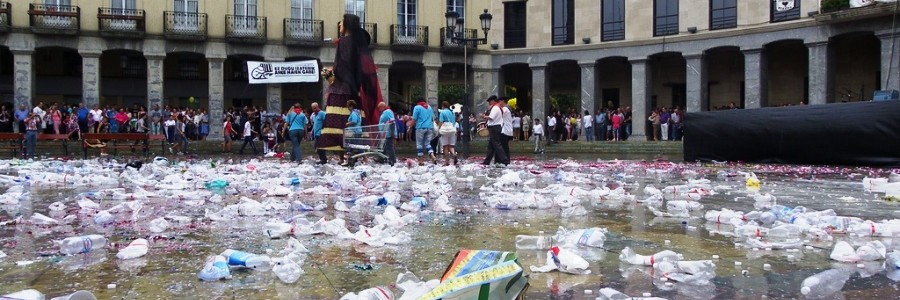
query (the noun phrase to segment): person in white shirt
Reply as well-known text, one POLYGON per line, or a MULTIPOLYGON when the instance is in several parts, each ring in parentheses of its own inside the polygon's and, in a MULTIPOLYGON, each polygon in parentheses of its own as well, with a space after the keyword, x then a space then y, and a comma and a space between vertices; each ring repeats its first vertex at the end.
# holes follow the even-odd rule
POLYGON ((96 124, 100 123, 102 121, 103 117, 103 111, 99 109, 99 105, 94 105, 92 110, 89 111, 89 118, 88 123, 89 121, 88 128, 89 132, 96 132, 96 124))
POLYGON ((543 153, 544 151, 543 146, 542 148, 540 142, 541 144, 543 133, 544 135, 543 127, 541 123, 540 119, 536 118, 534 120, 533 130, 533 134, 535 142, 535 148, 534 152, 537 153, 543 153))
POLYGON ((521 136, 522 128, 522 119, 518 114, 514 114, 512 118, 513 135, 513 139, 515 140, 519 140, 521 136))
POLYGON ((590 114, 588 110, 585 110, 585 111, 582 122, 584 128, 586 141, 593 141, 594 139, 593 126, 594 120, 592 116, 590 114))
POLYGON ((547 142, 548 145, 553 143, 557 125, 556 118, 553 114, 552 114, 548 116, 547 125, 548 132, 547 137, 548 137, 547 142))
POLYGON ((496 158, 494 162, 502 163, 507 161, 507 157, 502 147, 501 139, 503 138, 502 133, 503 115, 502 110, 498 104, 497 98, 496 96, 492 96, 487 99, 489 103, 489 109, 487 113, 482 116, 486 121, 490 135, 487 155, 483 163, 485 165, 490 165, 492 159, 496 158))
POLYGON ((504 151, 506 158, 505 163, 507 166, 510 162, 511 153, 509 149, 509 142, 513 137, 514 132, 512 124, 513 120, 513 116, 511 111, 506 102, 507 98, 502 96, 499 100, 498 105, 501 107, 503 116, 503 123, 501 128, 501 132, 504 138, 501 140, 504 151))
POLYGON ((255 144, 253 134, 258 133, 252 129, 252 125, 249 120, 245 122, 243 129, 243 137, 244 141, 241 148, 239 152, 240 155, 243 155, 243 152, 248 143, 250 144, 253 151, 256 156, 258 153, 255 147, 255 144))

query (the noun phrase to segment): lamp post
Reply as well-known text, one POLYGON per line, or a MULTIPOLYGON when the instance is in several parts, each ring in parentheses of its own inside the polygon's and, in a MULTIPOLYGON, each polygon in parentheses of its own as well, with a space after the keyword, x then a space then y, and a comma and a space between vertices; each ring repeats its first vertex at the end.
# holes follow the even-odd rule
POLYGON ((467 37, 466 34, 464 19, 460 18, 458 13, 449 10, 445 15, 447 24, 447 35, 450 36, 451 41, 463 47, 464 57, 464 86, 463 125, 463 133, 462 137, 463 155, 466 159, 470 156, 471 126, 469 119, 472 113, 473 103, 469 98, 468 79, 468 67, 467 48, 471 45, 487 44, 487 36, 491 26, 492 16, 486 8, 479 17, 485 38, 478 38, 476 33, 474 37, 467 37))

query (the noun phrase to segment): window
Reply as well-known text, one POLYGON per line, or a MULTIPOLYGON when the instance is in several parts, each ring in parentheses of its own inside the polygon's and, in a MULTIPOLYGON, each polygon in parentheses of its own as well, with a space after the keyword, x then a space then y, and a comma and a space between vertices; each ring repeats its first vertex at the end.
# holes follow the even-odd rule
POLYGON ((71 0, 44 0, 43 3, 44 4, 50 6, 70 6, 71 4, 71 0))
POLYGON ((679 29, 678 18, 678 0, 654 0, 654 36, 661 36, 674 35, 678 34, 679 29))
POLYGON ((234 0, 234 14, 233 25, 232 23, 234 33, 246 33, 250 34, 256 32, 257 20, 256 21, 257 9, 257 0, 234 0))
POLYGON ((183 79, 200 79, 200 63, 199 59, 192 57, 179 57, 178 62, 178 78, 183 79))
POLYGON ((416 0, 398 0, 397 3, 398 20, 399 30, 397 34, 400 37, 409 37, 416 38, 416 0))
MULTIPOLYGON (((128 15, 137 15, 136 6, 136 0, 110 0, 111 12, 112 14, 129 16, 128 15)), ((110 20, 110 28, 114 29, 123 30, 134 30, 138 27, 136 21, 132 20, 120 20, 110 20)))
POLYGON ((504 2, 504 48, 508 49, 517 48, 524 48, 526 45, 526 6, 524 1, 517 1, 513 2, 504 2))
POLYGON ((173 11, 174 9, 174 27, 177 29, 182 31, 187 30, 197 30, 199 27, 198 22, 198 0, 174 0, 173 11))
POLYGON ((800 1, 794 0, 784 0, 780 1, 774 1, 770 2, 770 13, 771 11, 770 20, 772 22, 778 22, 792 20, 800 18, 800 1))
POLYGON ((553 0, 552 13, 552 22, 553 26, 552 31, 552 45, 565 45, 574 43, 574 0, 553 0))
POLYGON ((366 4, 365 0, 346 0, 345 5, 345 13, 349 14, 353 14, 359 17, 361 23, 365 23, 366 15, 365 10, 366 4))
POLYGON ((289 34, 291 37, 298 38, 313 39, 313 25, 312 21, 313 17, 312 0, 291 0, 291 16, 293 20, 287 24, 289 30, 289 34))
MULTIPOLYGON (((65 16, 44 16, 42 20, 43 26, 56 27, 71 27, 74 23, 73 19, 65 16)), ((43 0, 43 2, 46 6, 46 11, 63 11, 68 12, 70 8, 71 4, 71 0, 43 0)))
POLYGON ((464 19, 465 19, 465 0, 447 0, 447 11, 450 12, 456 12, 459 16, 459 18, 464 19))
POLYGON ((601 9, 602 21, 602 32, 601 41, 608 41, 625 40, 625 5, 624 0, 603 0, 601 9))
POLYGON ((291 0, 291 17, 294 19, 301 19, 308 20, 313 19, 313 15, 312 0, 291 0))
POLYGON ((737 27, 737 0, 710 0, 710 29, 712 30, 729 28, 733 28, 737 27))

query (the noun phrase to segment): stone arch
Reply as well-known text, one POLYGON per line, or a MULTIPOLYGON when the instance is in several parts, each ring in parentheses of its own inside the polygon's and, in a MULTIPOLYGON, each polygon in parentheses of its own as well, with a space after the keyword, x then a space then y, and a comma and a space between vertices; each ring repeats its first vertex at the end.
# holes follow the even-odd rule
POLYGON ((873 31, 858 31, 844 33, 830 38, 829 47, 832 52, 830 66, 835 67, 828 72, 833 76, 834 88, 833 99, 829 99, 829 102, 850 102, 871 100, 875 90, 882 90, 883 78, 886 74, 882 74, 881 65, 888 62, 881 62, 881 42, 873 31))
POLYGON ((744 56, 739 47, 735 46, 720 46, 705 50, 703 59, 707 74, 706 95, 708 101, 704 101, 707 107, 700 107, 704 110, 713 110, 730 108, 733 102, 735 107, 744 107, 745 75, 744 56))
POLYGON ((146 106, 147 100, 147 62, 142 52, 138 50, 118 48, 103 51, 100 57, 100 103, 101 106, 108 106, 132 108, 135 105, 146 106))

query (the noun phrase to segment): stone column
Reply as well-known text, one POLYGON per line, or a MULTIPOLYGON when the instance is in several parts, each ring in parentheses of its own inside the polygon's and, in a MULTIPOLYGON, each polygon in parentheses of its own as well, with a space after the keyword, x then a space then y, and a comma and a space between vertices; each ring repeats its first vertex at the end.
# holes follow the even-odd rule
POLYGON ((596 66, 596 61, 591 61, 589 62, 579 62, 579 66, 581 67, 581 109, 580 114, 587 110, 592 116, 595 112, 594 108, 595 106, 596 84, 597 80, 595 76, 596 66))
POLYGON ((882 90, 900 90, 900 36, 892 37, 890 34, 878 36, 881 44, 881 80, 880 84, 882 90))
MULTIPOLYGON (((31 108, 34 88, 34 80, 33 59, 32 57, 33 51, 27 50, 13 50, 14 60, 14 101, 15 101, 13 110, 17 110, 20 105, 24 105, 27 108, 31 108)), ((16 125, 14 128, 18 128, 16 125)))
POLYGON ((541 119, 542 120, 546 120, 546 90, 547 86, 546 73, 546 65, 531 65, 530 67, 532 71, 532 117, 541 119))
POLYGON ((833 68, 830 68, 831 61, 830 56, 830 50, 827 42, 806 43, 808 49, 809 71, 809 104, 813 105, 818 104, 825 104, 833 99, 833 84, 832 77, 830 73, 833 68))
POLYGON ((748 109, 766 107, 768 94, 767 64, 766 58, 762 49, 748 49, 742 50, 744 57, 744 67, 745 71, 744 108, 748 109))
POLYGON ((686 67, 686 108, 688 113, 695 112, 699 112, 708 110, 708 84, 706 62, 703 54, 685 55, 686 67))
MULTIPOLYGON (((266 91, 266 110, 269 114, 274 112, 280 114, 282 113, 282 83, 274 83, 270 84, 267 84, 266 91)), ((266 57, 263 61, 270 62, 283 62, 285 58, 276 58, 266 57)))
POLYGON ((99 59, 101 54, 100 52, 79 52, 82 58, 82 99, 86 107, 91 107, 100 104, 100 63, 99 59))
POLYGON ((439 104, 438 93, 438 87, 439 67, 433 66, 425 66, 425 80, 424 84, 425 88, 425 97, 429 106, 436 110, 439 104))
POLYGON ((153 109, 154 105, 159 105, 159 107, 164 107, 162 100, 164 96, 164 63, 165 55, 160 56, 146 56, 147 64, 147 110, 149 111, 153 109))
MULTIPOLYGON (((499 69, 491 69, 490 74, 491 72, 491 78, 494 85, 491 91, 489 92, 487 98, 491 95, 496 95, 499 97, 507 96, 505 94, 505 83, 503 78, 502 69, 498 68, 499 69)), ((510 96, 515 96, 514 94, 510 96)))
POLYGON ((647 58, 630 59, 632 71, 632 135, 627 139, 635 141, 646 141, 646 133, 648 113, 648 109, 650 102, 650 90, 651 86, 650 79, 650 72, 648 72, 647 58))
POLYGON ((223 68, 225 57, 207 57, 209 78, 208 79, 209 98, 208 101, 209 105, 210 133, 208 137, 209 140, 222 140, 223 136, 222 127, 215 124, 220 124, 224 119, 224 70, 223 68))
MULTIPOLYGON (((390 65, 379 65, 378 68, 377 76, 381 91, 384 102, 389 104, 390 91, 389 88, 389 71, 390 65)), ((327 87, 327 82, 326 85, 327 87)))

